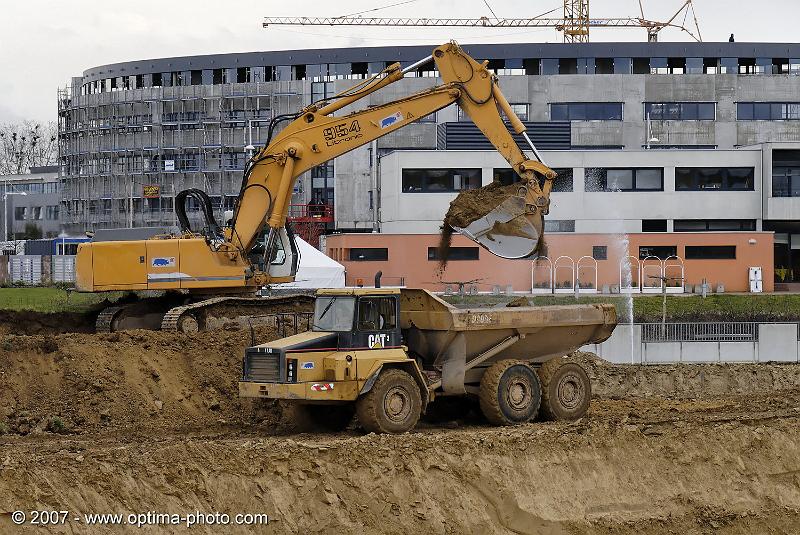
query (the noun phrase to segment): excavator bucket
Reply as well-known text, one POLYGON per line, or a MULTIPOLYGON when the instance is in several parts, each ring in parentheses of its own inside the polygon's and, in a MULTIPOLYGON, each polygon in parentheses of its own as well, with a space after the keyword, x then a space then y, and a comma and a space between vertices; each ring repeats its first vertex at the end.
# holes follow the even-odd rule
POLYGON ((525 200, 518 196, 510 196, 491 211, 462 228, 453 225, 453 229, 481 245, 497 256, 509 259, 517 259, 531 256, 538 251, 543 228, 543 219, 539 212, 532 214, 526 213, 525 200))

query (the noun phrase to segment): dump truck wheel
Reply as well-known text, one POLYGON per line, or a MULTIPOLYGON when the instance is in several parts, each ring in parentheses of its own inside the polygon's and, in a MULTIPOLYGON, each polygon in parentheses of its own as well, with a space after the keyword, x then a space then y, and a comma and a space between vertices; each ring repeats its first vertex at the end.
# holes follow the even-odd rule
POLYGON ((411 430, 420 419, 422 402, 419 387, 413 377, 405 371, 398 369, 388 369, 381 372, 370 391, 359 398, 356 403, 356 412, 359 421, 366 431, 380 433, 401 433, 411 430))
POLYGON ((310 405, 306 406, 307 413, 315 428, 335 432, 344 431, 353 419, 355 409, 352 403, 341 405, 310 405))
POLYGON ((574 421, 584 416, 588 410, 591 398, 591 383, 584 369, 578 364, 571 362, 565 362, 561 359, 555 358, 543 364, 538 370, 539 377, 542 384, 542 403, 541 412, 544 419, 574 421))
POLYGON ((538 412, 542 397, 540 381, 536 373, 528 366, 521 361, 511 360, 504 360, 494 364, 487 369, 480 382, 479 398, 481 410, 489 422, 495 425, 512 425, 526 422, 535 418, 538 412))

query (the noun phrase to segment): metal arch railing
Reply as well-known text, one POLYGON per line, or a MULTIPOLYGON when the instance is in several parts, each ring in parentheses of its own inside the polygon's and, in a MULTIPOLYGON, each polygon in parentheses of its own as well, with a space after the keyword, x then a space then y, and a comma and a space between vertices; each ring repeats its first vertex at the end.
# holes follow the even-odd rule
POLYGON ((543 255, 536 258, 531 264, 531 288, 532 293, 536 293, 537 290, 544 291, 546 290, 548 293, 552 293, 554 286, 554 268, 552 260, 548 257, 543 255), (541 266, 545 267, 549 270, 546 282, 547 286, 543 288, 537 288, 537 284, 541 282, 536 280, 536 272, 541 266))

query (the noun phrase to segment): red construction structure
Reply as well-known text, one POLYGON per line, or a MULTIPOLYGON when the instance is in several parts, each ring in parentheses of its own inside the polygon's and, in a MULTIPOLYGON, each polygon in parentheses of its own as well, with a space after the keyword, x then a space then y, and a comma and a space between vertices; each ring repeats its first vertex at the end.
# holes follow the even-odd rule
POLYGON ((327 223, 334 223, 334 214, 332 205, 324 204, 312 204, 294 204, 289 206, 288 221, 291 222, 294 232, 304 240, 315 247, 319 247, 319 238, 325 231, 327 223))

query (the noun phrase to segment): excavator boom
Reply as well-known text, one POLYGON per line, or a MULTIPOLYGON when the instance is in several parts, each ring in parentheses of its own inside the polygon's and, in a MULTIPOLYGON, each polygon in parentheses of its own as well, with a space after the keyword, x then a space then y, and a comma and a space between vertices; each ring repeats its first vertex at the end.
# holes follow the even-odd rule
MULTIPOLYGON (((455 103, 465 111, 520 177, 512 193, 487 206, 485 211, 453 227, 499 256, 515 258, 533 254, 540 243, 554 172, 545 166, 498 86, 496 76, 464 52, 454 41, 434 48, 431 56, 403 69, 398 63, 331 98, 309 105, 297 114, 276 117, 270 124, 270 141, 249 160, 232 220, 223 225, 216 224, 209 196, 194 188, 177 194, 176 211, 181 229, 179 234, 159 235, 142 240, 100 239, 79 246, 76 262, 77 288, 81 291, 144 290, 185 290, 197 297, 213 297, 216 304, 225 296, 249 294, 267 284, 294 281, 298 257, 295 244, 285 224, 294 183, 304 172, 455 103), (405 73, 433 60, 444 83, 399 99, 352 112, 350 107, 367 96, 403 78, 405 73), (201 231, 191 229, 185 205, 190 197, 198 204, 207 222, 201 231), (525 137, 536 159, 529 159, 515 142, 501 114, 505 116, 514 132, 525 137), (273 131, 281 120, 291 120, 284 129, 273 136, 273 131)), ((181 323, 174 310, 188 310, 186 305, 168 311, 160 328, 172 328, 181 323)), ((203 306, 191 305, 196 320, 203 306)), ((121 315, 106 318, 111 328, 121 315)))

